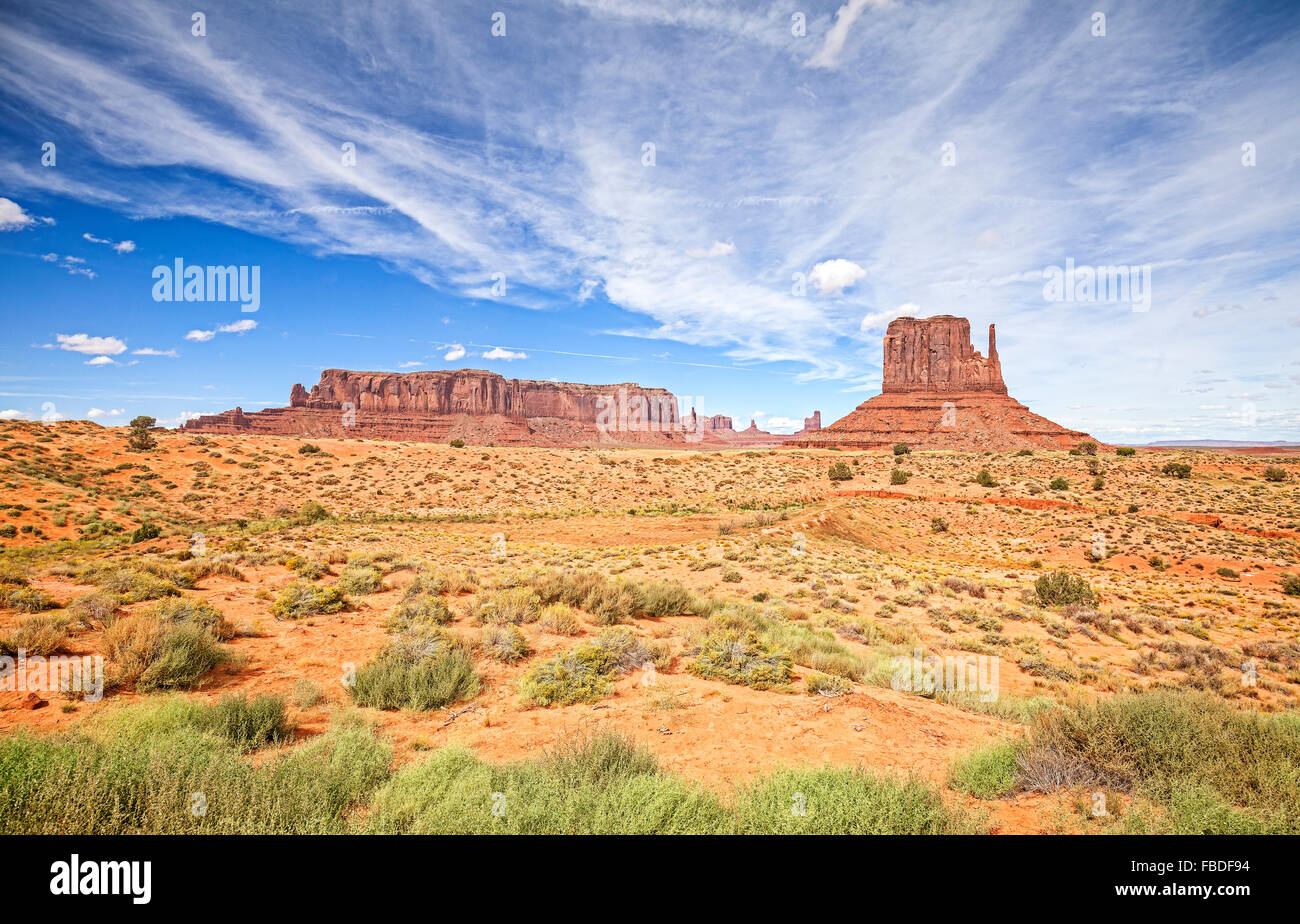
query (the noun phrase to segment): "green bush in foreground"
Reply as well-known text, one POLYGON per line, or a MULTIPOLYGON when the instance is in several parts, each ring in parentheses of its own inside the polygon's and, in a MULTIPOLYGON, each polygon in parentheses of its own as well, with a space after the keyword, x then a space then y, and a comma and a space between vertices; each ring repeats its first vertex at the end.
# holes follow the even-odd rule
POLYGON ((956 790, 969 793, 981 799, 995 799, 1008 795, 1017 787, 1017 758, 1019 748, 1016 743, 1007 742, 990 745, 979 749, 957 760, 952 767, 949 778, 949 785, 956 790))
POLYGON ((361 596, 375 593, 385 588, 383 575, 379 569, 372 566, 349 565, 343 569, 336 583, 336 589, 347 595, 361 596))
POLYGON ((359 670, 350 692, 359 705, 383 709, 431 710, 472 698, 480 691, 480 680, 472 660, 462 645, 453 639, 442 635, 394 638, 368 663, 359 670))
POLYGON ((832 481, 847 481, 853 479, 853 473, 848 463, 842 461, 838 461, 831 464, 828 470, 828 479, 832 481))
POLYGON ((310 743, 255 763, 241 756, 241 746, 223 737, 187 705, 164 718, 153 709, 125 709, 100 728, 84 728, 73 734, 38 738, 25 733, 0 737, 0 834, 315 834, 348 832, 347 812, 364 806, 373 790, 388 777, 391 754, 369 729, 357 723, 340 724, 310 743), (195 793, 202 793, 204 813, 193 813, 195 793))
POLYGON ((981 829, 969 813, 946 808, 934 786, 917 780, 901 781, 856 770, 822 769, 777 772, 742 791, 731 806, 724 806, 713 793, 663 772, 653 754, 620 735, 607 733, 575 741, 572 745, 534 761, 498 766, 482 762, 466 749, 446 747, 420 763, 403 768, 375 794, 365 829, 375 833, 445 834, 538 834, 973 833, 981 829))
POLYGON ((298 619, 313 615, 339 613, 347 604, 346 596, 336 587, 319 585, 303 580, 296 580, 287 586, 271 607, 271 614, 278 618, 298 619))
POLYGON ((1160 824, 1185 833, 1300 833, 1300 720, 1293 714, 1270 715, 1238 710, 1218 697, 1197 693, 1163 691, 1125 695, 1038 715, 1019 761, 1019 784, 1027 790, 1050 791, 1061 787, 1088 786, 1130 793, 1177 813, 1160 824))

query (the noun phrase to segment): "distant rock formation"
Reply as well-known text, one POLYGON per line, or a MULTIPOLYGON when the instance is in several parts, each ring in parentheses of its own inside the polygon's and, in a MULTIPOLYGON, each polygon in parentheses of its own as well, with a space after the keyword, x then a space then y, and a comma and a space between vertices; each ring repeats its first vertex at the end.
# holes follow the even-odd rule
POLYGON ((642 387, 634 383, 601 385, 510 379, 489 371, 465 369, 400 374, 327 369, 309 392, 302 384, 293 384, 288 407, 246 413, 239 408, 186 421, 184 430, 205 433, 287 435, 443 442, 458 438, 474 444, 560 446, 639 445, 716 448, 721 445, 778 446, 790 437, 767 433, 754 427, 736 434, 730 417, 721 416, 681 419, 677 398, 666 389, 642 387))
POLYGON ((864 449, 887 448, 904 441, 916 449, 944 449, 964 451, 1002 451, 1025 448, 1071 448, 1090 437, 1084 432, 1069 430, 1034 413, 1008 395, 997 350, 994 325, 989 326, 989 356, 983 356, 971 345, 968 319, 946 315, 922 319, 903 317, 889 323, 883 345, 884 358, 882 392, 828 427, 796 436, 793 445, 816 448, 838 447, 864 449))

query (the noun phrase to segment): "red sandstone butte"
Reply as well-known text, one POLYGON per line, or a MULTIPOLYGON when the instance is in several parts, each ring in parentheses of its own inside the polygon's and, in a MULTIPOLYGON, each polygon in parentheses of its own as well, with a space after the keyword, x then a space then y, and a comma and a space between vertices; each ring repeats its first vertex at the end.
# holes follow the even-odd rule
POLYGON ((225 434, 267 434, 438 442, 459 438, 473 444, 552 446, 643 445, 690 448, 717 448, 721 445, 779 445, 786 437, 752 429, 736 435, 728 417, 701 418, 698 431, 694 429, 695 413, 683 426, 676 397, 663 388, 646 388, 633 383, 598 385, 510 379, 486 370, 444 370, 401 374, 327 369, 310 392, 299 383, 292 386, 289 406, 245 414, 240 408, 187 421, 185 431, 225 434))
POLYGON ((968 319, 947 315, 921 319, 901 316, 889 324, 883 346, 884 359, 882 393, 859 405, 854 411, 827 427, 797 437, 791 444, 803 447, 868 449, 885 448, 903 442, 921 450, 1004 451, 1026 448, 1067 449, 1092 438, 1083 432, 1070 430, 1034 413, 1008 395, 997 351, 994 326, 989 326, 989 355, 985 358, 971 343, 968 319))

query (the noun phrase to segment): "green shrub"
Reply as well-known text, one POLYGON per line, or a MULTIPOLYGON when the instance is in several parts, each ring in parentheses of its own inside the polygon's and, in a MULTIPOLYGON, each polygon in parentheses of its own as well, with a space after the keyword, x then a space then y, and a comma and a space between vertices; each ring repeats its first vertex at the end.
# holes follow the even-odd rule
POLYGON ((422 636, 417 638, 401 637, 393 639, 369 662, 359 670, 350 692, 359 705, 383 709, 403 708, 422 711, 439 708, 474 697, 480 690, 480 681, 472 660, 461 644, 445 636, 422 636))
POLYGON ((308 501, 302 505, 297 516, 298 521, 305 524, 315 523, 329 518, 332 516, 324 506, 315 501, 308 501))
POLYGON ((104 632, 103 641, 105 652, 114 667, 113 683, 133 684, 139 692, 194 686, 205 675, 227 659, 227 654, 208 629, 191 622, 162 620, 143 614, 132 614, 116 621, 104 632))
POLYGON ((687 669, 696 676, 764 689, 782 687, 788 683, 792 675, 792 659, 784 650, 767 644, 754 631, 732 628, 724 628, 711 631, 704 637, 698 653, 687 669))
POLYGON ((1065 568, 1039 576, 1035 582, 1034 588, 1039 604, 1043 606, 1053 606, 1073 604, 1093 605, 1098 598, 1084 577, 1074 575, 1065 568))
POLYGON ((145 618, 155 620, 165 624, 183 622, 197 626, 210 633, 215 640, 223 641, 232 638, 235 633, 233 624, 213 605, 197 597, 180 597, 158 600, 139 613, 145 618))
POLYGON ((1049 486, 1050 490, 1064 491, 1069 490, 1070 486, 1068 480, 1061 476, 1057 476, 1050 481, 1049 486))
POLYGON ((996 799, 1008 795, 1015 790, 1018 768, 1017 760, 1020 746, 1016 743, 1006 742, 984 746, 956 760, 949 775, 949 785, 957 791, 969 793, 980 799, 996 799))
POLYGON ((299 619, 314 615, 337 613, 347 605, 347 599, 337 587, 317 585, 303 580, 296 580, 287 586, 271 607, 271 612, 276 618, 291 619, 299 619))
POLYGON ((573 609, 564 603, 552 603, 542 609, 539 624, 545 631, 564 636, 573 636, 578 634, 581 630, 580 624, 573 609))
POLYGON ((464 448, 466 444, 464 440, 459 438, 455 438, 450 441, 449 445, 454 448, 464 448))
POLYGON ((400 632, 416 632, 445 625, 452 620, 453 614, 440 597, 425 593, 401 601, 389 617, 388 626, 391 631, 400 632))
POLYGON ((320 447, 314 444, 308 443, 303 443, 297 450, 299 454, 307 455, 310 454, 317 454, 322 451, 320 447))
POLYGON ((853 479, 853 473, 851 468, 846 462, 838 461, 831 464, 828 470, 828 477, 832 482, 839 481, 847 481, 853 479))
POLYGON ((689 614, 694 606, 694 597, 688 589, 673 581, 647 581, 635 585, 634 592, 638 614, 651 618, 689 614))
POLYGON ((947 522, 944 518, 936 516, 931 519, 931 532, 938 533, 946 532, 949 527, 947 522))
POLYGON ((55 608, 59 605, 45 591, 38 588, 20 586, 16 587, 0 589, 0 603, 9 608, 26 613, 36 613, 55 608))
POLYGON ((140 525, 131 535, 131 543, 137 543, 150 540, 157 538, 161 535, 161 530, 156 524, 145 522, 140 525))
POLYGON ((910 477, 910 473, 901 469, 893 469, 891 473, 891 484, 896 485, 906 484, 910 477))
POLYGON ((382 571, 372 566, 365 566, 349 565, 343 569, 335 586, 346 595, 352 595, 361 596, 375 593, 385 588, 382 571))
POLYGON ((376 795, 366 824, 368 832, 394 834, 720 834, 735 828, 730 815, 710 791, 661 772, 652 753, 617 733, 576 738, 572 744, 530 761, 501 766, 481 761, 466 749, 448 746, 419 763, 403 768, 376 795))
POLYGON ((250 698, 243 694, 222 696, 211 708, 211 716, 207 723, 208 727, 242 749, 248 750, 288 740, 291 736, 293 729, 286 713, 286 704, 283 697, 267 694, 260 695, 250 698))
POLYGON ((1091 456, 1096 454, 1098 448, 1098 444, 1089 440, 1079 442, 1078 447, 1079 454, 1091 456))
POLYGON ((597 701, 611 691, 614 678, 614 664, 609 651, 595 644, 583 644, 559 656, 534 665, 520 681, 521 700, 527 704, 543 706, 560 705, 597 701))
POLYGON ((974 478, 974 482, 984 487, 989 488, 996 487, 997 483, 993 478, 987 469, 981 469, 974 478))
POLYGON ((1190 478, 1191 470, 1191 465, 1186 463, 1172 462, 1168 462, 1163 466, 1161 470, 1164 475, 1182 479, 1190 478))
POLYGON ((1019 763, 1019 784, 1030 790, 1043 791, 1083 785, 1131 793, 1170 807, 1199 792, 1201 820, 1213 815, 1234 830, 1251 825, 1261 833, 1300 833, 1300 722, 1290 715, 1270 716, 1238 709, 1214 695, 1186 692, 1158 691, 1121 695, 1038 715, 1019 763), (1207 814, 1203 797, 1209 794, 1215 810, 1207 814))
POLYGON ((1116 456, 1131 456, 1135 455, 1136 450, 1131 447, 1118 447, 1116 450, 1116 456))
POLYGON ((916 777, 903 780, 857 768, 792 769, 779 771, 748 786, 735 799, 736 832, 742 834, 836 834, 859 835, 906 834, 965 834, 981 832, 980 824, 961 809, 947 807, 937 787, 916 777))
POLYGON ((514 624, 504 626, 490 626, 483 631, 479 641, 479 646, 486 655, 504 663, 514 663, 527 657, 531 650, 525 637, 514 624))
POLYGON ((911 449, 908 443, 904 442, 896 444, 893 448, 893 453, 897 458, 910 453, 911 449))
POLYGON ((372 791, 388 777, 391 753, 372 731, 357 723, 340 724, 307 744, 254 763, 241 756, 240 747, 202 727, 202 716, 186 708, 186 727, 150 727, 149 716, 158 710, 152 705, 119 709, 101 731, 94 728, 49 738, 20 734, 0 737, 0 834, 120 835, 135 834, 314 834, 348 832, 348 817, 364 807, 372 791), (205 812, 193 813, 194 793, 203 793, 205 812))
POLYGON ((1275 466, 1265 468, 1264 475, 1265 480, 1272 482, 1283 482, 1287 480, 1287 473, 1283 468, 1275 466))
POLYGON ((53 654, 62 649, 68 638, 68 616, 39 613, 27 617, 21 621, 13 631, 6 636, 0 638, 0 655, 16 656, 21 649, 28 656, 45 656, 53 654))
POLYGON ((834 697, 848 694, 853 691, 852 683, 844 677, 834 674, 812 673, 806 678, 806 690, 808 694, 834 697))
POLYGON ((640 610, 640 603, 637 596, 629 585, 623 582, 610 582, 602 583, 592 588, 582 600, 581 607, 591 615, 597 624, 603 626, 619 624, 636 616, 640 610))
POLYGON ((527 587, 513 587, 495 591, 478 602, 473 612, 474 618, 481 624, 513 625, 536 622, 540 615, 540 597, 527 587))
POLYGON ((1284 573, 1280 575, 1279 582, 1283 593, 1289 596, 1300 596, 1300 576, 1290 573, 1284 573))

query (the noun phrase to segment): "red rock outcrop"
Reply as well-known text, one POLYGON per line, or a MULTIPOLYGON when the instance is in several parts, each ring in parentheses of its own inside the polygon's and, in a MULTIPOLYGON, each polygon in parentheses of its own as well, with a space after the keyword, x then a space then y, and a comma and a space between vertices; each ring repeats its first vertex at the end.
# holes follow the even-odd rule
POLYGON ((241 408, 189 420, 185 425, 186 431, 370 438, 421 441, 445 441, 458 438, 477 444, 564 446, 610 444, 692 445, 691 434, 680 422, 676 397, 662 388, 644 388, 634 383, 595 385, 512 379, 484 370, 446 370, 402 374, 328 369, 309 393, 300 383, 292 387, 289 406, 245 414, 241 408))
POLYGON ((904 317, 893 320, 888 326, 884 343, 884 369, 882 393, 907 393, 986 392, 1007 395, 996 348, 994 324, 989 326, 989 355, 986 359, 971 345, 969 320, 947 315, 923 319, 904 317))
POLYGON ((1026 448, 1070 449, 1091 436, 1068 429, 1034 413, 1008 395, 997 351, 993 324, 989 329, 989 356, 984 358, 970 343, 968 319, 944 315, 925 319, 899 318, 891 322, 885 335, 882 394, 873 397, 840 420, 813 433, 798 435, 792 445, 816 448, 837 447, 863 449, 887 448, 904 441, 916 449, 968 451, 1003 451, 1026 448))

